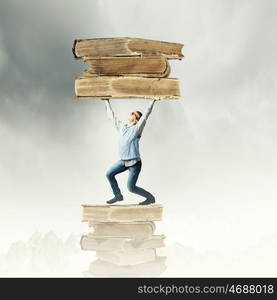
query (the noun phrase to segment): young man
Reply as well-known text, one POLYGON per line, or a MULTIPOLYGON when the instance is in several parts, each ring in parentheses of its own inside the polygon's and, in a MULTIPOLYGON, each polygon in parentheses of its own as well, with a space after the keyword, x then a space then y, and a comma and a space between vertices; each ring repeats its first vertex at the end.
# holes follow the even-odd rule
POLYGON ((139 203, 141 205, 147 205, 155 202, 155 197, 149 192, 140 187, 136 186, 136 184, 142 165, 139 149, 139 143, 144 127, 153 107, 155 100, 152 100, 143 114, 139 111, 135 111, 131 113, 126 124, 119 120, 115 115, 111 107, 109 100, 105 99, 107 117, 112 120, 114 126, 117 130, 119 135, 119 152, 120 160, 118 161, 107 171, 106 176, 111 186, 114 196, 113 198, 107 201, 108 204, 112 204, 118 201, 123 201, 123 195, 122 195, 115 176, 129 169, 129 175, 127 185, 129 191, 146 198, 146 200, 139 203))

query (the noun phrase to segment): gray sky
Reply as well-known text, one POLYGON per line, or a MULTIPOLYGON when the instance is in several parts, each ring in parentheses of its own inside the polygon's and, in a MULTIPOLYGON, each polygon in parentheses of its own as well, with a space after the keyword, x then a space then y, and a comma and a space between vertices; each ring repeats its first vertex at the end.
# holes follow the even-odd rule
MULTIPOLYGON (((184 61, 170 60, 172 72, 169 76, 180 78, 182 96, 180 100, 157 102, 141 139, 141 152, 144 165, 137 185, 150 190, 165 207, 165 219, 159 229, 170 238, 200 248, 225 247, 247 245, 268 234, 275 223, 276 199, 275 183, 276 171, 276 130, 277 126, 276 81, 277 76, 276 59, 277 48, 276 41, 276 1, 246 0, 214 0, 196 1, 180 0, 84 1, 80 4, 75 1, 29 1, 1 0, 0 7, 0 178, 2 184, 0 192, 0 226, 6 229, 0 247, 13 240, 27 237, 36 230, 46 231, 53 229, 67 236, 69 231, 87 230, 85 225, 80 223, 81 216, 80 203, 104 203, 112 194, 105 177, 106 170, 118 159, 116 134, 105 114, 104 105, 100 100, 74 100, 74 77, 80 75, 86 66, 73 58, 71 48, 74 39, 101 37, 136 37, 184 43, 184 61), (218 236, 223 234, 224 245, 219 245, 218 236), (210 234, 203 232, 203 226, 210 234)), ((136 109, 143 111, 149 100, 136 99, 128 100, 112 100, 112 106, 121 119, 126 119, 129 111, 136 109)), ((128 193, 126 186, 127 172, 118 178, 128 203, 136 203, 142 199, 128 193)))

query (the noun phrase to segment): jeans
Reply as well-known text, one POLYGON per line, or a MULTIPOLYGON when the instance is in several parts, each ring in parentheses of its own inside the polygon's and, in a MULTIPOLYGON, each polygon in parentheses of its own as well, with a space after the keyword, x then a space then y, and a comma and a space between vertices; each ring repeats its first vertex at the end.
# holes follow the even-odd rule
POLYGON ((106 172, 106 176, 111 186, 113 193, 116 198, 123 198, 115 176, 116 175, 125 171, 129 168, 129 174, 128 178, 127 185, 128 190, 132 193, 134 193, 146 198, 151 199, 155 199, 153 195, 149 192, 140 187, 136 186, 136 184, 139 174, 141 170, 142 163, 140 159, 135 165, 127 167, 125 166, 123 161, 119 160, 106 172))

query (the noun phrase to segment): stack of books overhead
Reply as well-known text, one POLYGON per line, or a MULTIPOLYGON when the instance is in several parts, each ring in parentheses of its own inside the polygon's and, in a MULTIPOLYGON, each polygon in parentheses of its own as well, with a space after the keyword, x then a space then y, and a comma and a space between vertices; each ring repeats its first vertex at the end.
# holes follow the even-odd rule
POLYGON ((177 99, 180 97, 179 78, 168 78, 170 71, 169 59, 181 59, 184 57, 181 51, 183 44, 137 38, 123 37, 125 38, 109 38, 83 39, 75 40, 72 49, 75 59, 81 59, 90 65, 89 69, 85 70, 82 76, 75 76, 75 99, 86 98, 106 99, 107 98, 134 98, 177 99))
POLYGON ((88 276, 130 276, 139 277, 158 276, 166 269, 165 262, 165 257, 157 256, 156 249, 164 246, 165 235, 155 235, 155 221, 162 221, 162 213, 163 209, 162 205, 151 205, 147 206, 135 205, 83 205, 83 221, 87 222, 92 231, 81 236, 81 249, 89 251, 95 251, 97 259, 90 264, 89 270, 84 274, 88 276))

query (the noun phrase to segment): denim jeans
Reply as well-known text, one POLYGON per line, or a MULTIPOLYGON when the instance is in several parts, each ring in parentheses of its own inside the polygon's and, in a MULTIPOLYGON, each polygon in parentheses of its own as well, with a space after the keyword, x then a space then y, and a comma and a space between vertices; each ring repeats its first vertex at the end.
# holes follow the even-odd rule
POLYGON ((129 174, 128 178, 127 185, 128 190, 132 193, 134 193, 146 198, 151 199, 155 199, 155 197, 149 192, 140 187, 136 186, 136 184, 139 174, 141 170, 142 163, 140 159, 135 165, 127 167, 125 166, 123 161, 119 160, 106 172, 106 176, 111 186, 113 193, 117 198, 122 198, 123 196, 122 195, 116 179, 115 176, 116 175, 125 171, 129 168, 129 174))

